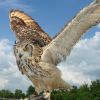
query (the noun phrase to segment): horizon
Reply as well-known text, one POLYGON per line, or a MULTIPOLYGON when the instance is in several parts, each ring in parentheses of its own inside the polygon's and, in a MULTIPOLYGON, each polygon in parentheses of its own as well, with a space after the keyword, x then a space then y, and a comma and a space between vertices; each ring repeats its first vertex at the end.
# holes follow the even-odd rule
MULTIPOLYGON (((67 23, 82 9, 91 3, 94 0, 75 0, 77 1, 69 0, 58 0, 52 1, 54 0, 48 1, 50 0, 44 0, 44 2, 39 0, 31 0, 31 3, 27 0, 26 1, 14 0, 8 1, 10 0, 1 0, 0 2, 1 18, 1 22, 0 27, 1 25, 0 34, 0 57, 1 55, 0 62, 0 85, 0 89, 12 89, 10 90, 14 91, 14 89, 19 88, 23 90, 24 91, 26 91, 27 87, 32 84, 28 78, 26 76, 22 75, 18 68, 16 64, 15 59, 13 52, 13 46, 15 39, 14 33, 11 30, 9 24, 9 11, 12 9, 19 9, 23 11, 29 15, 35 20, 38 22, 38 23, 42 28, 44 30, 52 37, 54 37, 64 26, 67 23)), ((98 79, 100 79, 100 72, 99 74, 100 66, 100 61, 99 63, 100 57, 100 44, 99 46, 100 40, 100 24, 87 31, 86 33, 81 39, 74 47, 69 57, 64 61, 62 62, 57 66, 61 69, 62 73, 63 71, 62 76, 64 80, 72 85, 80 86, 81 85, 85 83, 90 84, 91 84, 91 81, 98 79)))

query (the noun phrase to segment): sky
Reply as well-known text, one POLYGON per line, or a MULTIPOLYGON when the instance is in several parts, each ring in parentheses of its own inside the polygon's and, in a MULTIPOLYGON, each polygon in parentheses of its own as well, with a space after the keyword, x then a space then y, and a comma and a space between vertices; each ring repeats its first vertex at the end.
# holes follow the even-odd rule
MULTIPOLYGON (((0 0, 0 48, 0 89, 9 89, 13 91, 17 88, 21 89, 26 92, 27 87, 32 84, 29 79, 25 76, 21 75, 16 64, 15 58, 13 54, 13 46, 15 39, 14 33, 11 30, 9 24, 9 11, 12 9, 19 9, 25 12, 30 15, 33 19, 37 21, 42 28, 52 37, 56 35, 66 23, 70 22, 73 17, 83 8, 90 4, 93 0, 24 0, 0 0)), ((84 36, 75 46, 72 51, 70 55, 65 61, 62 62, 57 66, 61 69, 62 73, 62 78, 67 82, 73 85, 75 85, 79 86, 85 83, 90 84, 91 84, 91 81, 95 80, 100 78, 100 72, 99 74, 100 66, 100 25, 98 25, 87 31, 87 32, 84 36)))

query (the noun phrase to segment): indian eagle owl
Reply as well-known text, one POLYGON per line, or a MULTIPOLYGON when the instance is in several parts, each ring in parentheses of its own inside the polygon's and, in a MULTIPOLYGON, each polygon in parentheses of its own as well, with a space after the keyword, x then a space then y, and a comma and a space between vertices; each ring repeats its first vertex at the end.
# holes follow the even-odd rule
POLYGON ((14 46, 14 52, 16 59, 16 61, 20 71, 24 74, 32 81, 35 86, 37 91, 39 92, 43 90, 43 89, 47 89, 51 90, 57 88, 68 88, 71 86, 65 82, 61 77, 61 71, 57 68, 57 64, 59 63, 67 57, 70 53, 73 47, 78 41, 83 34, 90 28, 100 23, 100 0, 94 0, 94 2, 79 12, 76 17, 72 19, 72 21, 68 24, 64 26, 64 27, 55 38, 51 38, 32 18, 25 13, 19 10, 11 10, 10 15, 9 13, 11 29, 13 30, 16 36, 16 41, 17 41, 14 46))

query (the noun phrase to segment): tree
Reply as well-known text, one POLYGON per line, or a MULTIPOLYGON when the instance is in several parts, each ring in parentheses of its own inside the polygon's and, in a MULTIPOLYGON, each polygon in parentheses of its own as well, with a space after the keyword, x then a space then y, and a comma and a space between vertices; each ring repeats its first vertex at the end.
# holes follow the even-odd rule
POLYGON ((20 99, 22 95, 22 90, 16 89, 15 92, 15 98, 20 99))
POLYGON ((30 87, 29 85, 27 92, 27 96, 29 96, 35 93, 35 88, 31 85, 30 87))
POLYGON ((7 90, 4 90, 4 89, 0 91, 0 97, 5 98, 13 98, 14 96, 14 95, 11 91, 7 90))
POLYGON ((23 99, 27 96, 23 93, 21 95, 22 100, 23 99))

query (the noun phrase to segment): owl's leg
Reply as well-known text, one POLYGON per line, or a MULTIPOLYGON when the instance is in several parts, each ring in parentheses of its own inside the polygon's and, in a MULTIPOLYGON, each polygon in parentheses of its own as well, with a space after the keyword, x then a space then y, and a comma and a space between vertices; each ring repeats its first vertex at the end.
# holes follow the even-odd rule
MULTIPOLYGON (((49 84, 46 88, 44 85, 44 83, 42 79, 34 79, 33 77, 32 81, 33 81, 35 86, 37 87, 36 90, 38 94, 33 98, 36 100, 50 100, 50 96, 51 94, 49 84), (42 87, 42 88, 41 89, 41 87, 42 87), (40 93, 40 91, 41 91, 41 92, 40 93)), ((45 85, 46 85, 46 84, 45 83, 45 85)))
POLYGON ((48 90, 43 90, 43 92, 39 94, 37 94, 30 99, 31 100, 50 100, 51 92, 48 90))
POLYGON ((45 92, 44 90, 43 97, 45 100, 50 100, 51 92, 49 90, 46 90, 45 92))

